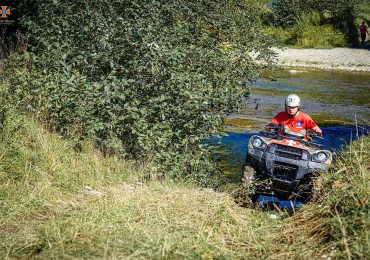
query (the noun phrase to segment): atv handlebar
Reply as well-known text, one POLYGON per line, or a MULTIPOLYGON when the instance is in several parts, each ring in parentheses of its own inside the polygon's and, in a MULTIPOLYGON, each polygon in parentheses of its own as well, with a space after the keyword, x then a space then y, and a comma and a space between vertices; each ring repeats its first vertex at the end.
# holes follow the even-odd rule
POLYGON ((271 131, 269 130, 274 130, 275 132, 279 131, 283 131, 284 129, 283 125, 279 124, 279 125, 271 123, 270 123, 266 125, 265 128, 266 130, 271 131))
MULTIPOLYGON (((278 131, 280 131, 284 132, 284 126, 280 124, 268 123, 265 127, 266 130, 270 132, 272 130, 274 131, 272 132, 278 133, 278 131)), ((308 130, 306 134, 310 139, 315 138, 323 138, 322 135, 323 134, 319 132, 315 132, 311 130, 308 130)))
POLYGON ((323 134, 319 132, 315 132, 311 130, 308 130, 307 132, 307 136, 310 138, 323 138, 322 135, 323 134))

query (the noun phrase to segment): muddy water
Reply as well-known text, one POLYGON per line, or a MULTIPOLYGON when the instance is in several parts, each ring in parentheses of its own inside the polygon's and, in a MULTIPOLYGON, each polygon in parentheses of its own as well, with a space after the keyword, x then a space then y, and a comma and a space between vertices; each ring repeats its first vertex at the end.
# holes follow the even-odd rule
POLYGON ((232 179, 236 178, 245 159, 247 144, 250 136, 262 130, 264 126, 276 114, 284 109, 284 97, 293 92, 301 97, 301 110, 309 114, 323 130, 324 139, 316 141, 325 145, 327 149, 340 150, 343 145, 350 142, 358 134, 368 133, 370 122, 370 73, 325 71, 291 70, 285 70, 262 78, 250 85, 251 91, 250 99, 246 100, 244 108, 239 112, 229 116, 226 118, 228 136, 223 138, 220 160, 224 173, 232 179), (365 131, 362 131, 360 127, 365 127, 365 131))

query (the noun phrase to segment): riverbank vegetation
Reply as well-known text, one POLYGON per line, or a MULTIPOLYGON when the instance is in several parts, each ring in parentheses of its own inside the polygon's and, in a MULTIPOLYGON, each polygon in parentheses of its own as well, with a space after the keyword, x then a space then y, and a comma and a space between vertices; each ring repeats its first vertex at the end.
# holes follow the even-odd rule
POLYGON ((330 48, 335 47, 358 46, 359 40, 359 25, 361 21, 367 17, 367 11, 368 1, 349 1, 345 0, 335 1, 320 1, 280 0, 278 1, 253 1, 255 5, 260 6, 260 11, 259 15, 261 20, 263 30, 265 34, 274 38, 278 44, 285 46, 292 46, 298 48, 330 48))
POLYGON ((224 114, 234 112, 249 94, 247 82, 255 80, 262 65, 256 59, 273 68, 273 53, 269 48, 269 44, 257 27, 257 12, 245 2, 230 1, 225 4, 221 1, 122 1, 114 2, 103 0, 88 2, 63 1, 44 1, 35 3, 20 0, 18 21, 28 35, 16 34, 18 44, 5 66, 4 75, 8 75, 9 95, 11 102, 49 122, 62 136, 79 140, 94 140, 95 145, 105 154, 117 153, 126 158, 155 161, 161 175, 166 175, 183 180, 191 179, 200 185, 213 187, 220 184, 220 171, 212 159, 207 145, 214 135, 218 135, 224 114))
POLYGON ((254 61, 259 58, 273 70, 273 54, 269 48, 271 44, 257 27, 258 12, 245 2, 197 1, 97 1, 89 2, 27 1, 20 0, 14 13, 24 33, 16 32, 11 44, 1 40, 0 126, 0 259, 21 259, 120 258, 245 259, 318 258, 332 254, 338 257, 360 257, 368 255, 368 206, 370 195, 365 185, 369 180, 369 137, 363 137, 340 154, 335 166, 326 174, 314 201, 291 216, 285 212, 267 212, 239 207, 234 201, 232 192, 222 192, 218 189, 222 183, 219 169, 207 145, 212 136, 220 133, 224 115, 237 110, 249 93, 246 82, 256 78, 262 65, 254 61))
POLYGON ((193 184, 169 180, 147 179, 148 175, 157 176, 156 168, 150 163, 126 160, 113 155, 105 155, 95 148, 91 141, 80 142, 77 151, 75 141, 67 140, 40 123, 39 119, 25 115, 8 108, 1 113, 0 170, 0 259, 31 259, 110 258, 133 258, 138 259, 151 258, 210 259, 219 258, 246 259, 318 259, 331 257, 337 259, 362 258, 369 254, 369 211, 370 193, 367 185, 370 180, 370 157, 368 151, 370 147, 370 138, 364 136, 339 153, 335 164, 323 177, 314 201, 291 215, 284 212, 242 208, 235 203, 232 194, 199 187, 193 184))

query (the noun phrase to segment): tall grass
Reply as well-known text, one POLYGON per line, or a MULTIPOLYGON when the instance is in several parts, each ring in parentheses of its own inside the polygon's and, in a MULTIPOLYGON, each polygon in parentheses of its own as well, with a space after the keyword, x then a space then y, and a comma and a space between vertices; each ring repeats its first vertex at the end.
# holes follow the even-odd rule
POLYGON ((0 157, 0 259, 27 259, 31 258, 48 259, 118 259, 148 259, 293 259, 318 259, 323 257, 352 258, 363 258, 369 255, 369 213, 370 193, 368 187, 370 179, 369 159, 370 138, 365 136, 343 151, 332 169, 323 175, 323 181, 314 201, 289 217, 283 212, 266 212, 237 206, 230 194, 217 192, 167 180, 157 181, 153 177, 146 181, 148 174, 155 176, 150 163, 138 163, 113 156, 104 158, 89 141, 78 146, 74 141, 64 140, 59 136, 48 131, 34 119, 27 117, 8 109, 1 132, 0 157), (277 219, 270 218, 272 213, 282 217, 277 219))
POLYGON ((62 140, 57 134, 50 134, 33 120, 8 110, 3 128, 1 132, 2 141, 0 145, 0 192, 1 202, 0 217, 2 242, 0 248, 2 258, 13 255, 13 257, 31 253, 45 241, 51 243, 49 238, 44 239, 37 235, 42 229, 40 225, 47 225, 48 220, 58 220, 58 216, 63 216, 85 204, 91 203, 100 193, 92 191, 92 187, 104 191, 107 185, 122 185, 126 182, 135 183, 143 179, 144 175, 150 174, 150 165, 144 170, 136 170, 141 167, 121 160, 117 157, 104 158, 94 148, 92 143, 86 143, 77 149, 74 142, 62 140))
POLYGON ((320 48, 349 47, 357 43, 357 38, 358 30, 355 24, 357 13, 357 6, 359 6, 360 12, 359 17, 367 17, 366 11, 367 9, 365 2, 359 5, 353 4, 353 2, 348 3, 336 1, 336 5, 323 5, 321 1, 316 1, 315 5, 324 8, 328 8, 325 12, 309 4, 305 6, 305 1, 288 1, 283 5, 275 5, 275 8, 267 8, 266 1, 253 1, 254 5, 259 6, 260 10, 259 12, 261 27, 267 37, 271 37, 280 45, 297 48, 320 48))
POLYGON ((276 39, 279 44, 292 47, 299 48, 327 48, 338 47, 347 45, 345 35, 330 25, 315 25, 315 21, 311 21, 314 17, 306 16, 300 18, 294 26, 285 28, 277 27, 265 27, 264 30, 265 34, 276 39))
POLYGON ((262 236, 270 218, 263 213, 237 207, 229 194, 219 193, 169 181, 155 181, 145 182, 145 176, 156 173, 151 171, 150 163, 138 163, 126 161, 117 157, 104 157, 88 142, 76 148, 76 143, 69 141, 47 131, 33 119, 8 111, 3 134, 11 130, 13 134, 0 142, 0 259, 26 259, 35 257, 43 259, 128 258, 185 258, 190 259, 209 258, 236 258, 253 257, 269 254, 271 246, 266 243, 262 236))
POLYGON ((46 127, 36 118, 20 113, 12 106, 5 81, 0 88, 0 259, 84 259, 88 258, 99 259, 148 259, 309 259, 317 259, 333 257, 340 259, 360 259, 370 255, 369 229, 370 225, 370 193, 368 186, 370 179, 370 137, 362 137, 342 151, 335 164, 328 173, 324 173, 314 201, 289 217, 285 212, 266 212, 237 206, 230 194, 200 188, 193 185, 165 180, 158 181, 154 176, 163 175, 149 162, 129 161, 114 155, 104 157, 95 147, 93 142, 66 140, 46 127), (272 214, 282 218, 270 218, 272 214))
POLYGON ((315 259, 322 258, 329 259, 333 257, 336 259, 366 259, 370 254, 370 241, 369 237, 370 223, 370 192, 369 188, 370 176, 370 136, 364 136, 344 149, 337 158, 335 165, 329 172, 322 175, 322 182, 318 187, 320 191, 315 195, 317 196, 315 201, 296 214, 287 221, 276 227, 280 232, 279 234, 275 233, 277 241, 283 245, 286 249, 276 254, 273 258, 277 259, 288 256, 295 259, 315 259))

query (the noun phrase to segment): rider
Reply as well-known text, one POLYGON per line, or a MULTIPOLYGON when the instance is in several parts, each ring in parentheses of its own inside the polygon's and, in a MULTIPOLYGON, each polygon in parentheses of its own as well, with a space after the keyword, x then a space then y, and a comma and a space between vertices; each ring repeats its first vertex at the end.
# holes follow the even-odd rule
POLYGON ((285 110, 277 114, 266 127, 267 132, 271 130, 269 127, 270 124, 282 125, 284 129, 278 132, 281 134, 293 134, 305 137, 308 130, 310 130, 316 133, 322 137, 322 131, 311 118, 310 116, 300 111, 300 99, 296 94, 291 94, 286 97, 285 102, 285 110))

